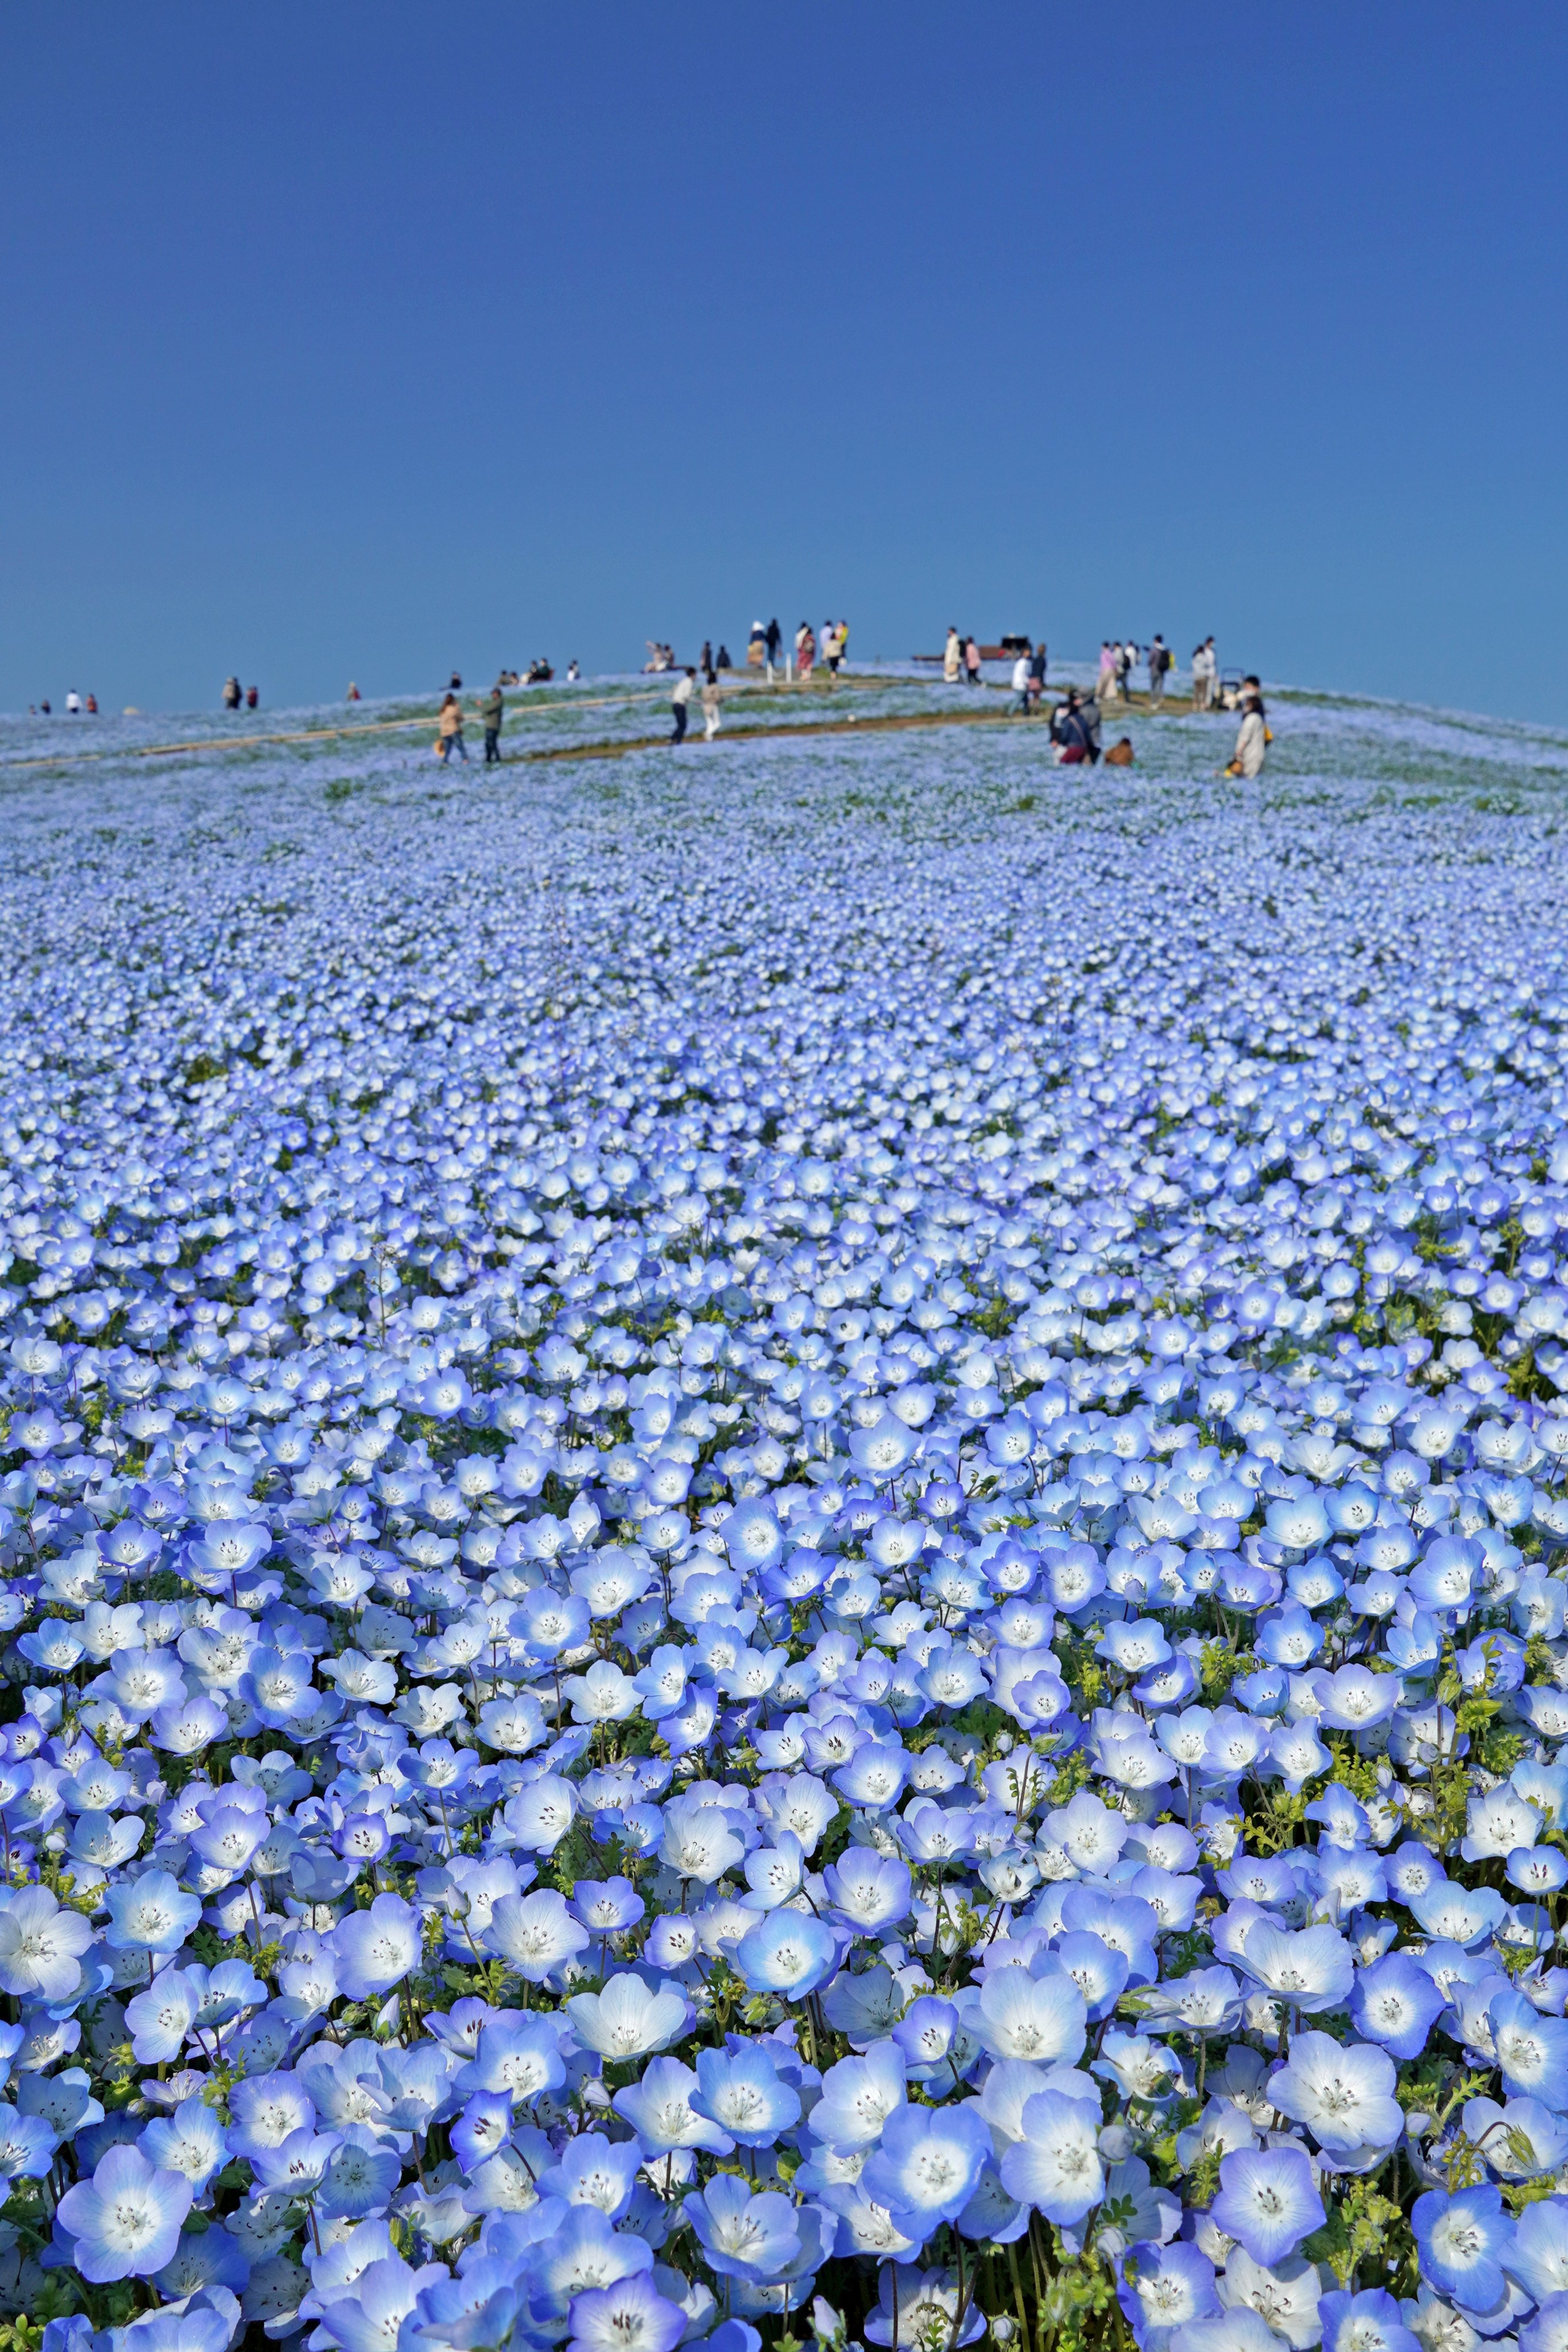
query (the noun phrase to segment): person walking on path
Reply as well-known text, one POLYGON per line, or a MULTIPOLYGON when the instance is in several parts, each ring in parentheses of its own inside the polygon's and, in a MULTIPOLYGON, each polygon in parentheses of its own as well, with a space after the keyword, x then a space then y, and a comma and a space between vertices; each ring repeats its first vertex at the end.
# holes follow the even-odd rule
POLYGON ((943 659, 943 675, 946 683, 958 682, 963 657, 962 645, 956 628, 949 625, 943 659))
POLYGON ((1231 762, 1226 774, 1254 781, 1262 772, 1269 739, 1265 711, 1258 679, 1250 676, 1244 683, 1241 721, 1231 762))
POLYGON ((689 667, 683 671, 673 691, 672 698, 674 727, 670 740, 671 745, 678 745, 684 741, 686 730, 689 705, 694 688, 695 670, 689 667))
POLYGON ((231 711, 237 711, 242 705, 243 692, 237 676, 232 675, 225 680, 222 698, 225 709, 231 711))
POLYGON ((817 649, 816 640, 809 623, 802 621, 796 634, 796 673, 801 682, 809 682, 815 664, 817 649))
POLYGON ((1029 708, 1031 715, 1037 712, 1044 695, 1048 665, 1046 643, 1042 640, 1033 650, 1029 661, 1029 708))
POLYGON ((713 667, 711 641, 705 639, 699 655, 697 667, 705 672, 710 670, 713 667))
POLYGON ((445 695, 438 715, 438 756, 444 764, 450 765, 454 749, 466 765, 467 756, 464 737, 462 710, 455 693, 449 690, 445 695))
POLYGON ((1166 675, 1173 665, 1173 658, 1160 633, 1156 632, 1148 652, 1148 664, 1151 700, 1157 703, 1163 700, 1166 675))
POLYGON ((1096 684, 1096 698, 1103 703, 1114 699, 1117 693, 1116 660, 1109 641, 1103 641, 1100 652, 1098 675, 1096 684))
POLYGON ((767 681, 771 685, 774 681, 774 672, 779 662, 782 634, 778 619, 775 615, 769 620, 765 635, 767 681))
POLYGON ((979 650, 977 641, 972 635, 965 642, 964 654, 966 682, 972 687, 977 686, 981 682, 981 663, 979 650))
POLYGON ((1131 676, 1138 659, 1138 648, 1134 641, 1128 640, 1117 648, 1117 675, 1120 692, 1123 699, 1131 701, 1131 676))
POLYGON ((1028 716, 1030 709, 1030 652, 1020 652, 1014 661, 1011 676, 1011 687, 1018 699, 1013 707, 1019 715, 1028 716))
POLYGON ((704 714, 706 740, 711 741, 718 732, 720 722, 721 694, 713 667, 708 667, 700 696, 704 714))
POLYGON ((480 701, 477 708, 484 730, 484 764, 500 764, 499 740, 504 719, 504 698, 501 687, 497 682, 480 701))

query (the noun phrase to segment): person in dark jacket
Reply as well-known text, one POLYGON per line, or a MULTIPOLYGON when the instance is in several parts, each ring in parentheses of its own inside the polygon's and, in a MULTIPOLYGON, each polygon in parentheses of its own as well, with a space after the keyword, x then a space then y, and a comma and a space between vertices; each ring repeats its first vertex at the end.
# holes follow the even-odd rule
POLYGON ((1160 633, 1156 633, 1153 643, 1148 650, 1149 689, 1151 699, 1157 702, 1163 699, 1166 676, 1173 665, 1173 657, 1160 633))
POLYGON ((1092 700, 1083 702, 1075 688, 1070 690, 1066 702, 1057 708, 1052 719, 1051 730, 1057 764, 1092 764, 1100 758, 1100 716, 1098 705, 1092 700))
POLYGON ((767 673, 768 681, 772 684, 775 668, 778 665, 782 639, 782 631, 775 615, 768 623, 765 636, 767 673))
POLYGON ((504 717, 504 698, 501 687, 497 684, 479 701, 478 711, 484 729, 484 764, 500 764, 499 740, 504 717))

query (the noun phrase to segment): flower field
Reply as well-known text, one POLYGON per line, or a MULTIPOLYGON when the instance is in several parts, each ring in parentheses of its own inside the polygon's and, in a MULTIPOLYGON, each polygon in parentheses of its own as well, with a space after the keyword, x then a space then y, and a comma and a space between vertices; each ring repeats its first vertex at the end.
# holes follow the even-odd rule
MULTIPOLYGON (((1331 698, 1270 698, 1275 750, 1259 785, 1218 783, 1233 721, 1134 721, 1134 771, 1058 772, 1027 722, 747 742, 739 698, 717 745, 528 763, 519 752, 635 742, 663 701, 535 697, 509 719, 505 769, 438 770, 424 730, 290 741, 152 720, 0 727, 0 2352, 516 2352, 1012 2346, 1015 2352, 1568 2352, 1568 738, 1331 698)), ((889 677, 811 707, 839 719, 928 714, 942 691, 889 677)))

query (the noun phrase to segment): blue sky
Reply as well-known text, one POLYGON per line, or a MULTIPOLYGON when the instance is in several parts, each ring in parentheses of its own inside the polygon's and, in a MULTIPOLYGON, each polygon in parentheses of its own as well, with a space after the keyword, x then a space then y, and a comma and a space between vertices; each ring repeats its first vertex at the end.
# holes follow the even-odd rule
POLYGON ((0 263, 8 362, 0 373, 0 709, 92 688, 107 708, 210 705, 231 667, 277 704, 431 686, 546 653, 597 669, 635 666, 646 637, 742 639, 752 617, 848 616, 853 654, 899 656, 939 645, 945 625, 1045 633, 1054 653, 1089 656, 1111 630, 1190 645, 1213 629, 1223 659, 1276 677, 1566 721, 1562 106, 1568 15, 1549 5, 1365 5, 1048 7, 519 5, 114 5, 57 0, 0 20, 8 128, 0 156, 0 263))

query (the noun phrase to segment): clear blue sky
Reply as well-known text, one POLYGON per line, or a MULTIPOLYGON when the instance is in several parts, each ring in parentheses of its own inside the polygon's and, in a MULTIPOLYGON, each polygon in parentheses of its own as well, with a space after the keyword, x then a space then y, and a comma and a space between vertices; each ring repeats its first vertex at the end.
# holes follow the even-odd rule
POLYGON ((801 5, 766 7, 277 0, 248 7, 55 0, 0 16, 6 125, 0 171, 5 363, 0 373, 0 709, 93 688, 107 708, 210 705, 231 667, 278 703, 442 684, 454 662, 472 682, 540 651, 597 669, 635 666, 646 637, 742 639, 752 617, 848 616, 854 654, 900 656, 939 645, 944 625, 1043 632, 1061 655, 1090 655, 1107 631, 1218 637, 1221 657, 1275 677, 1567 721, 1563 127, 1568 15, 1560 5, 1317 0, 1306 6, 801 5))

